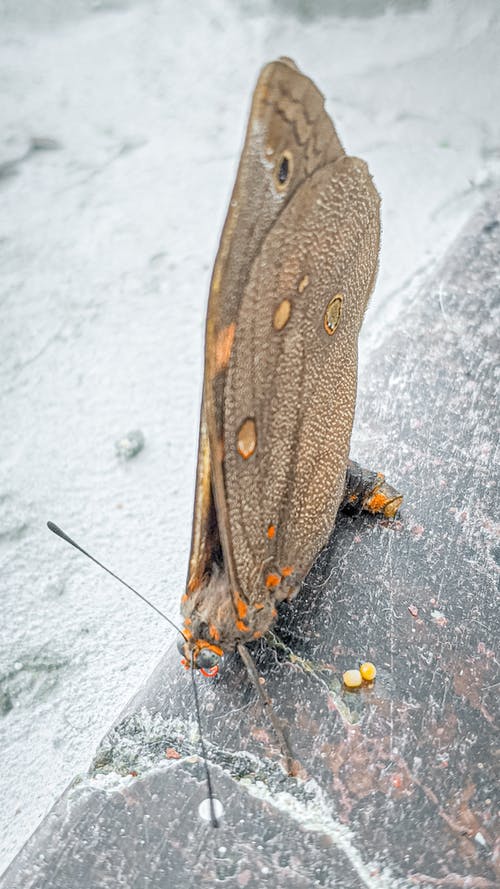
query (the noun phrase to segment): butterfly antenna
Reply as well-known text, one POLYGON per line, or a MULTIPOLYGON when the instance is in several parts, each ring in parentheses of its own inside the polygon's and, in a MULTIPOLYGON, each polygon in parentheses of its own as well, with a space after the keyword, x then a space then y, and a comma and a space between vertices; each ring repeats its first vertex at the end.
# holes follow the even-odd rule
POLYGON ((181 629, 165 614, 155 605, 142 594, 108 568, 84 549, 55 524, 49 520, 47 527, 55 534, 71 545, 86 556, 132 592, 172 626, 175 630, 181 634, 187 642, 187 638, 181 629))
POLYGON ((219 828, 219 822, 217 818, 215 810, 214 797, 210 773, 204 740, 201 728, 201 716, 200 712, 197 685, 194 669, 193 661, 191 658, 191 668, 190 670, 192 682, 196 713, 199 731, 200 745, 203 760, 205 768, 210 814, 210 819, 213 828, 219 828))
POLYGON ((257 691, 264 709, 268 716, 271 722, 283 756, 285 760, 287 771, 290 776, 296 775, 296 768, 291 751, 290 747, 285 737, 280 721, 275 712, 270 699, 262 683, 254 661, 247 648, 243 643, 238 643, 237 649, 244 663, 252 683, 257 691))
MULTIPOLYGON (((84 549, 64 532, 61 528, 49 520, 46 525, 51 531, 83 554, 117 580, 161 616, 187 641, 187 638, 181 629, 162 611, 142 594, 108 568, 84 549)), ((211 822, 213 827, 218 827, 219 823, 215 813, 214 798, 211 779, 201 725, 201 719, 196 681, 194 673, 194 666, 192 661, 191 666, 191 672, 196 712, 202 755, 205 767, 208 794, 210 809, 211 822)))

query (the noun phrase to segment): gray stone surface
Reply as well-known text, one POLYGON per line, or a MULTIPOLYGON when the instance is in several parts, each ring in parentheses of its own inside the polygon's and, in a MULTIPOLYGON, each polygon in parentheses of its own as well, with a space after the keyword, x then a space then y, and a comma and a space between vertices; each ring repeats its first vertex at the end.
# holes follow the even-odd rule
POLYGON ((500 181, 500 82, 499 71, 500 5, 497 0, 203 0, 173 0, 0 0, 0 398, 2 423, 0 457, 0 566, 2 609, 0 629, 0 739, 3 772, 0 787, 0 872, 6 867, 75 774, 85 771, 100 738, 176 638, 167 625, 47 532, 46 521, 52 518, 175 618, 184 584, 189 551, 203 357, 204 314, 211 270, 239 156, 252 89, 261 65, 282 54, 289 55, 319 85, 346 149, 367 161, 382 197, 383 234, 379 276, 361 333, 361 391, 371 372, 371 356, 390 323, 411 300, 492 185, 500 181), (116 459, 115 440, 132 429, 142 429, 147 446, 131 461, 116 459))
POLYGON ((282 607, 275 639, 256 648, 257 661, 278 712, 288 723, 293 750, 303 769, 297 780, 284 776, 271 732, 237 657, 228 659, 221 677, 201 685, 202 715, 216 793, 226 812, 217 831, 199 818, 198 807, 206 794, 197 748, 191 687, 169 653, 102 743, 89 774, 72 785, 0 881, 1 889, 69 889, 75 887, 266 886, 392 889, 409 885, 491 889, 498 885, 498 789, 494 768, 499 673, 495 652, 499 623, 495 523, 498 519, 495 479, 498 443, 495 378, 498 354, 500 201, 497 195, 476 215, 436 273, 400 315, 374 355, 359 399, 355 457, 379 465, 406 496, 401 518, 393 522, 344 515, 293 605, 282 607), (341 671, 367 658, 378 666, 377 682, 352 694, 341 689, 341 671))

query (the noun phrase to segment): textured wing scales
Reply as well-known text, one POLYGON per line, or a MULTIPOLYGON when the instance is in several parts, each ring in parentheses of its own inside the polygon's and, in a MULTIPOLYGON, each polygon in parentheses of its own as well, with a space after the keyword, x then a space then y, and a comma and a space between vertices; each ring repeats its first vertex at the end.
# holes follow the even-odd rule
POLYGON ((295 577, 302 577, 329 536, 342 497, 355 402, 357 367, 357 337, 376 272, 379 242, 379 198, 363 161, 345 157, 316 171, 294 194, 264 241, 254 261, 241 301, 225 388, 224 431, 224 471, 230 531, 240 591, 249 598, 260 597, 265 589, 266 577, 271 579, 293 568, 295 577), (238 448, 240 431, 247 420, 254 421, 256 447, 250 455, 243 458, 238 448), (341 295, 341 311, 337 329, 329 334, 325 326, 325 313, 334 296, 341 295))

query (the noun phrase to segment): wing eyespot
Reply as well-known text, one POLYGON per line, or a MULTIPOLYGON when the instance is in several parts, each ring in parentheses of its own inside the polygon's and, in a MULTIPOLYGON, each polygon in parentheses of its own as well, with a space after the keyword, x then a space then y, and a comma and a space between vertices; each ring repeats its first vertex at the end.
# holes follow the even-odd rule
POLYGON ((291 152, 287 150, 284 150, 278 159, 275 170, 275 182, 276 186, 279 191, 284 191, 288 184, 291 178, 293 170, 293 158, 291 152))
POLYGON ((252 456, 256 448, 257 442, 257 434, 255 420, 249 417, 243 421, 237 434, 237 449, 240 456, 245 460, 252 456))
POLYGON ((340 322, 343 300, 344 299, 343 294, 337 293, 329 302, 326 307, 323 320, 324 329, 329 336, 333 335, 337 329, 340 322))

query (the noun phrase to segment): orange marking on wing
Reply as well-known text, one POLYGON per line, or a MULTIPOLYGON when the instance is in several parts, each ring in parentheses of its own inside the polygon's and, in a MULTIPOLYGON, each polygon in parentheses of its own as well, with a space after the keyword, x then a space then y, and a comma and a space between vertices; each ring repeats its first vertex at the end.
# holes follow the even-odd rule
POLYGON ((272 614, 273 619, 274 618, 278 617, 277 616, 277 611, 274 607, 271 614, 272 614))
POLYGON ((279 575, 272 573, 267 576, 265 584, 267 588, 272 588, 277 586, 280 584, 281 578, 279 575))
POLYGON ((231 354, 236 327, 235 321, 229 325, 223 328, 218 332, 215 347, 215 368, 217 372, 224 369, 228 366, 231 354))
POLYGON ((293 566, 287 566, 283 568, 281 572, 283 577, 287 577, 291 575, 292 574, 294 570, 293 566))
POLYGON ((183 632, 184 632, 184 636, 191 640, 192 636, 192 633, 185 625, 183 632))
POLYGON ((198 573, 192 573, 189 577, 187 587, 187 592, 188 594, 192 593, 198 589, 201 583, 202 579, 201 575, 198 573))
POLYGON ((272 524, 268 526, 267 532, 267 536, 270 540, 274 538, 276 533, 276 529, 275 525, 272 524))
POLYGON ((242 598, 236 593, 234 599, 237 611, 238 617, 241 619, 246 617, 248 610, 248 606, 242 598))
POLYGON ((244 632, 249 632, 249 627, 243 621, 239 620, 236 621, 236 626, 239 631, 244 632))
POLYGON ((217 628, 214 624, 210 624, 209 628, 209 632, 212 638, 216 641, 220 641, 220 634, 217 628))
POLYGON ((256 639, 260 638, 262 635, 263 634, 259 631, 255 631, 253 634, 253 638, 256 639))
POLYGON ((263 607, 264 609, 264 603, 257 603, 254 605, 254 609, 257 610, 261 610, 263 607))
POLYGON ((186 593, 182 595, 181 600, 182 603, 186 602, 188 600, 188 596, 187 593, 186 593))

